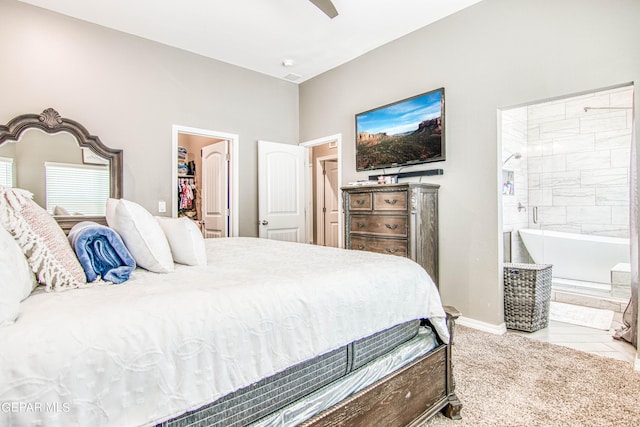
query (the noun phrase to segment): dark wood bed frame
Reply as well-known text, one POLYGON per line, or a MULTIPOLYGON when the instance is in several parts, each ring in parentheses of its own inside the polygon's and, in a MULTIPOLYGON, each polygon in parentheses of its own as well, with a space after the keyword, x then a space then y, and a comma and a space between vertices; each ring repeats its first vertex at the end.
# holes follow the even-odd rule
POLYGON ((447 325, 450 335, 450 343, 441 345, 433 351, 314 417, 300 425, 304 427, 339 426, 362 427, 378 426, 382 427, 405 426, 416 427, 440 411, 450 419, 460 419, 461 403, 455 393, 455 384, 453 376, 452 349, 455 321, 461 315, 454 307, 444 306, 447 317, 447 325))

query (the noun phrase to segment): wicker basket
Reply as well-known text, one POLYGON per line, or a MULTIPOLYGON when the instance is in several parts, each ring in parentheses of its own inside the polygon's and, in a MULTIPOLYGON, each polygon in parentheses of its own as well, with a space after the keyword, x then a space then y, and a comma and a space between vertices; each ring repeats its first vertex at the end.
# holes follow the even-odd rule
POLYGON ((551 294, 552 264, 526 264, 504 263, 504 305, 506 328, 532 332, 547 327, 551 294))

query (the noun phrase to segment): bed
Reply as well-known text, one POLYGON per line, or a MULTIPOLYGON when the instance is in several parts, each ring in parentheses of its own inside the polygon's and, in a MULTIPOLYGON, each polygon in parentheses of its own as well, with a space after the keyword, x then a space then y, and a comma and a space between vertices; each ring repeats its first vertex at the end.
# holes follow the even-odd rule
MULTIPOLYGON (((232 426, 236 425, 375 426, 418 425, 439 411, 452 418, 459 418, 461 406, 454 389, 450 346, 457 311, 443 308, 435 285, 424 270, 411 260, 387 255, 252 238, 205 239, 206 265, 176 265, 170 272, 156 273, 137 267, 128 280, 118 285, 100 282, 58 292, 46 292, 41 285, 20 303, 20 314, 13 324, 0 326, 0 425, 94 426, 232 426)), ((74 221, 64 217, 59 223, 72 225, 74 221)))
MULTIPOLYGON (((425 357, 438 358, 440 371, 420 380, 420 388, 438 384, 439 404, 444 408, 455 399, 451 382, 449 352, 444 343, 450 333, 435 288, 424 271, 410 260, 384 255, 249 238, 207 239, 208 266, 198 267, 176 265, 174 273, 158 274, 137 268, 128 282, 118 285, 100 285, 50 294, 38 288, 23 304, 21 317, 13 326, 0 328, 0 342, 12 344, 3 348, 0 372, 0 401, 52 405, 57 410, 0 412, 1 425, 27 425, 41 419, 44 425, 157 425, 193 410, 320 355, 331 355, 335 350, 350 351, 343 346, 400 325, 406 326, 394 344, 403 343, 416 336, 410 321, 428 318, 437 338, 425 357)), ((328 417, 342 417, 334 407, 307 425, 328 424, 328 417)), ((323 387, 343 376, 339 375, 318 386, 323 387)), ((227 418, 218 425, 234 425, 227 418)), ((198 417, 189 413, 189 422, 198 417)), ((183 425, 169 422, 163 425, 183 425)))

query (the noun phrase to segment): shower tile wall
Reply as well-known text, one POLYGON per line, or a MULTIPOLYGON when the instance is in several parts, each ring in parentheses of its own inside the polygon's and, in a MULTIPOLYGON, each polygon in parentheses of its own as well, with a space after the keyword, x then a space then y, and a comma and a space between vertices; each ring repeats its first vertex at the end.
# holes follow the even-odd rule
POLYGON ((503 230, 511 232, 512 251, 511 256, 512 262, 530 262, 528 254, 517 231, 519 228, 528 228, 528 203, 527 154, 527 111, 525 107, 502 111, 501 115, 502 131, 502 143, 503 149, 502 154, 503 170, 514 172, 514 195, 503 195, 503 230), (514 153, 519 153, 521 158, 512 157, 514 153))
POLYGON ((512 231, 512 262, 532 262, 517 232, 521 228, 540 228, 577 233, 621 237, 628 237, 628 183, 632 118, 632 109, 607 109, 603 107, 628 107, 632 106, 633 88, 629 86, 585 95, 547 102, 503 111, 501 115, 502 155, 503 163, 512 153, 521 153, 521 159, 511 157, 502 168, 514 172, 515 190, 513 195, 503 195, 503 229, 512 231), (538 207, 538 224, 533 223, 533 207, 538 207), (583 107, 597 107, 585 111, 583 107))
POLYGON ((538 207, 538 223, 534 225, 531 211, 528 216, 528 227, 595 235, 622 237, 628 237, 628 172, 630 153, 632 109, 608 109, 604 107, 631 107, 633 94, 631 86, 616 89, 528 106, 527 111, 527 162, 529 205, 538 207))

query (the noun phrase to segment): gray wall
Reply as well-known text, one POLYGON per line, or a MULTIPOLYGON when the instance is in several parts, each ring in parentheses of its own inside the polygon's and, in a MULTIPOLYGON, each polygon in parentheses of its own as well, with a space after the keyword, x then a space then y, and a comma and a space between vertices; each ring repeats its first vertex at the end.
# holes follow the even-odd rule
POLYGON ((638 54, 640 3, 636 0, 486 0, 301 84, 300 93, 300 138, 304 141, 338 133, 343 134, 343 181, 365 179, 368 174, 355 172, 354 114, 388 103, 440 87, 445 87, 446 111, 446 161, 429 166, 445 169, 442 177, 427 177, 422 181, 440 184, 440 289, 444 301, 457 307, 465 316, 495 325, 503 322, 499 203, 499 175, 500 150, 497 132, 497 109, 634 81, 640 83, 640 58, 638 54))
POLYGON ((124 150, 124 197, 139 202, 156 215, 159 199, 171 203, 172 180, 171 145, 173 124, 238 134, 240 139, 240 235, 257 236, 257 140, 262 139, 288 143, 298 143, 298 85, 156 43, 60 15, 11 0, 0 0, 0 48, 3 58, 0 74, 0 122, 5 123, 15 116, 26 113, 38 113, 48 107, 53 107, 64 117, 78 121, 107 145, 124 150))

